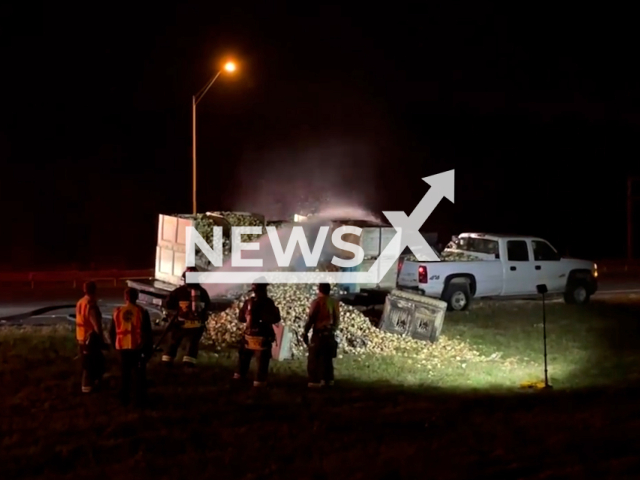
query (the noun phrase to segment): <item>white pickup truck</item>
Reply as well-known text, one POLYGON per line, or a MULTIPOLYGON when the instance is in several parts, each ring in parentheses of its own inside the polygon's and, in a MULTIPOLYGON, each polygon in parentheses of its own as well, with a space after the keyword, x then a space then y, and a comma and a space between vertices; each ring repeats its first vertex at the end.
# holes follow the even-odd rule
POLYGON ((416 290, 424 295, 445 300, 450 310, 464 310, 468 308, 472 298, 503 297, 525 297, 537 294, 537 285, 545 284, 549 294, 563 294, 566 304, 585 304, 597 290, 597 265, 589 261, 561 257, 547 241, 534 237, 472 233, 465 233, 458 236, 443 252, 441 261, 425 262, 402 260, 398 270, 398 288, 402 290, 416 290), (455 258, 465 259, 461 261, 451 260, 455 258))

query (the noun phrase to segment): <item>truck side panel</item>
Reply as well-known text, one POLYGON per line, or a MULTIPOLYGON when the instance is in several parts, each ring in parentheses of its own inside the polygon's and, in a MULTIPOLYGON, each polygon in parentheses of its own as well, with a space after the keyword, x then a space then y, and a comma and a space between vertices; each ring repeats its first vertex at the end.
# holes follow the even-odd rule
POLYGON ((466 261, 456 262, 452 261, 430 262, 404 262, 398 282, 400 288, 419 288, 429 297, 440 298, 445 288, 447 281, 456 276, 470 275, 476 279, 475 297, 495 296, 500 295, 503 289, 503 265, 499 260, 491 261, 466 261), (418 282, 418 269, 420 265, 426 266, 426 282, 418 282))
POLYGON ((475 280, 476 287, 474 296, 481 297, 500 295, 503 288, 503 268, 502 263, 498 260, 485 261, 435 262, 428 265, 428 272, 427 277, 431 284, 433 276, 437 278, 437 281, 427 288, 421 284, 421 288, 428 292, 430 296, 441 295, 444 290, 446 281, 451 278, 457 275, 471 275, 475 280))
POLYGON ((418 278, 418 268, 420 263, 409 261, 404 261, 401 268, 397 283, 399 287, 404 288, 413 289, 419 287, 418 278))
POLYGON ((472 262, 475 264, 480 264, 473 270, 477 280, 477 289, 476 296, 480 297, 495 296, 499 295, 502 293, 504 286, 504 282, 503 263, 499 260, 490 260, 492 261, 472 262))
POLYGON ((193 225, 192 220, 166 215, 159 215, 155 278, 172 285, 180 285, 181 276, 185 268, 186 240, 185 233, 187 227, 193 225))

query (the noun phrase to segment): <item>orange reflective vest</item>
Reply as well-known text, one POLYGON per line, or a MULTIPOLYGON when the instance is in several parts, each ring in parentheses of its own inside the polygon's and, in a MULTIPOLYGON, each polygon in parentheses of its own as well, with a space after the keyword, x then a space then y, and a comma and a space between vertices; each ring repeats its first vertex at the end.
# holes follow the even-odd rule
MULTIPOLYGON (((90 334, 95 331, 95 329, 89 317, 91 308, 97 308, 96 301, 85 295, 81 300, 77 302, 76 309, 76 337, 78 342, 84 343, 90 334)), ((98 321, 101 321, 99 310, 96 312, 98 315, 98 321)))
POLYGON ((117 308, 114 312, 113 320, 115 325, 116 335, 116 341, 115 348, 119 350, 128 349, 137 349, 141 347, 142 339, 142 330, 143 312, 141 308, 135 305, 129 304, 117 308))

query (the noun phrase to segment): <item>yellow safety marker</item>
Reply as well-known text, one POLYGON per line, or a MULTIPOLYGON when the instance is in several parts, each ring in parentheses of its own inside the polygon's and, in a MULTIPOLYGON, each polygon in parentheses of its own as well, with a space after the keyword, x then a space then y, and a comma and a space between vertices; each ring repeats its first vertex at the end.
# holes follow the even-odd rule
POLYGON ((539 389, 551 388, 551 384, 547 387, 544 380, 539 380, 535 381, 527 381, 520 384, 520 388, 527 389, 534 389, 541 390, 539 389))

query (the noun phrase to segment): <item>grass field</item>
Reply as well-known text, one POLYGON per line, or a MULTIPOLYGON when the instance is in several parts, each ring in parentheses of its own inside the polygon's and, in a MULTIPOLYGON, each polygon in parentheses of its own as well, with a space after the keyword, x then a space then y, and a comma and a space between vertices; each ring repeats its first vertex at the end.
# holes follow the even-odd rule
POLYGON ((202 352, 199 372, 184 376, 180 370, 165 373, 155 359, 149 367, 151 408, 142 412, 120 406, 116 400, 117 376, 111 377, 107 392, 81 397, 73 336, 67 328, 0 329, 1 392, 0 479, 13 478, 299 478, 640 478, 640 419, 636 409, 640 398, 640 337, 638 333, 640 302, 619 299, 608 302, 594 302, 584 309, 553 302, 547 306, 549 369, 553 391, 519 390, 520 381, 543 379, 541 304, 528 302, 476 303, 470 312, 447 314, 443 334, 450 338, 460 338, 481 355, 475 360, 446 360, 436 369, 409 358, 346 357, 337 359, 337 386, 331 391, 306 391, 303 361, 273 363, 270 388, 263 392, 231 387, 229 380, 235 360, 233 353, 202 352))

